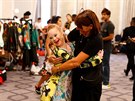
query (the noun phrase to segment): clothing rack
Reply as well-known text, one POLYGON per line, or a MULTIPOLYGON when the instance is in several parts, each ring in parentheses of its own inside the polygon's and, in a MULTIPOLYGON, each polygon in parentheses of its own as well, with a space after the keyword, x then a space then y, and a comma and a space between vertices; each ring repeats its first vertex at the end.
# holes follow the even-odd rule
POLYGON ((12 18, 0 18, 0 20, 15 20, 12 18))
POLYGON ((11 20, 15 20, 14 16, 13 18, 0 18, 0 20, 9 20, 7 21, 11 20))
MULTIPOLYGON (((14 58, 11 52, 9 52, 8 55, 8 59, 7 63, 12 63, 14 59, 14 58)), ((0 18, 0 21, 14 21, 15 20, 14 16, 13 18, 0 18)), ((0 57, 4 57, 6 55, 1 55, 0 53, 0 57)), ((6 63, 5 66, 7 65, 6 63)), ((5 54, 6 54, 6 53, 5 52, 5 54)))

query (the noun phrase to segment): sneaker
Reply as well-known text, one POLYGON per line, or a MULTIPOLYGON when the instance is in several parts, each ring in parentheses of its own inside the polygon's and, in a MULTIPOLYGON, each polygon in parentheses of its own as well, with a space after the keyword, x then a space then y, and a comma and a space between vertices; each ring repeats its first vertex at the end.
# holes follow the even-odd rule
POLYGON ((111 89, 110 84, 106 85, 102 85, 102 89, 110 89, 110 87, 111 89))
POLYGON ((41 94, 40 91, 41 87, 39 87, 35 86, 35 91, 37 94, 41 94))

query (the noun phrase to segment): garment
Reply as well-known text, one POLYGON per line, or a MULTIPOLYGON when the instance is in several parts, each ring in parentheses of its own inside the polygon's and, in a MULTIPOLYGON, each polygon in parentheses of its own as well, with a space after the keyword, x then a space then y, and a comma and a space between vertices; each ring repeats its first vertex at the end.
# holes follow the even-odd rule
POLYGON ((24 26, 27 26, 27 28, 23 28, 22 33, 23 37, 24 47, 26 47, 29 51, 31 48, 31 33, 30 28, 31 30, 30 25, 31 24, 28 24, 24 26))
POLYGON ((34 30, 33 28, 31 38, 32 44, 31 42, 32 46, 34 46, 38 48, 39 48, 38 36, 38 32, 35 28, 34 30))
MULTIPOLYGON (((41 101, 70 101, 71 97, 71 93, 72 89, 71 80, 72 73, 69 69, 68 71, 65 71, 57 73, 51 76, 47 82, 45 82, 45 84, 42 89, 41 94, 41 101)), ((72 51, 68 51, 65 49, 56 47, 56 48, 52 50, 55 56, 58 57, 62 57, 63 61, 62 59, 63 62, 67 61, 67 60, 72 58, 73 54, 72 51)))
POLYGON ((4 43, 3 39, 2 35, 3 37, 3 25, 0 21, 0 47, 4 47, 4 43))
POLYGON ((9 23, 7 29, 7 34, 6 32, 7 36, 7 39, 5 45, 6 45, 6 49, 4 50, 7 50, 9 52, 16 52, 18 48, 18 33, 17 28, 13 23, 9 23))
POLYGON ((53 97, 53 101, 70 101, 71 100, 72 86, 72 81, 71 83, 72 79, 71 81, 72 72, 70 71, 66 71, 62 72, 62 73, 59 79, 57 87, 55 93, 53 97))
MULTIPOLYGON (((104 51, 103 60, 103 83, 104 85, 108 85, 110 80, 110 63, 109 65, 111 50, 111 40, 106 40, 108 41, 103 41, 103 47, 104 51)), ((102 37, 106 37, 110 35, 108 34, 114 34, 114 28, 115 30, 114 24, 110 21, 106 22, 103 22, 101 28, 101 33, 102 37)))
POLYGON ((125 45, 126 49, 126 52, 125 52, 127 56, 128 60, 126 71, 128 75, 129 70, 130 71, 131 69, 133 77, 135 74, 134 70, 135 68, 135 62, 134 64, 135 58, 134 60, 135 52, 135 43, 131 42, 130 43, 128 38, 131 37, 131 38, 135 37, 135 26, 129 26, 131 27, 126 27, 123 31, 123 35, 121 40, 122 42, 125 41, 126 43, 126 47, 125 45))
POLYGON ((22 68, 24 71, 26 66, 28 66, 30 69, 32 62, 36 63, 37 66, 38 64, 38 58, 36 50, 39 46, 38 41, 38 34, 36 33, 38 33, 36 29, 33 29, 33 27, 27 20, 26 23, 23 25, 21 35, 22 33, 23 39, 23 44, 24 42, 23 51, 23 63, 22 68))
MULTIPOLYGON (((90 66, 87 68, 81 68, 79 67, 72 70, 72 87, 73 85, 72 93, 72 97, 71 101, 100 101, 101 93, 102 93, 102 89, 101 84, 102 86, 102 75, 101 71, 102 67, 102 64, 100 64, 94 67, 90 66), (86 79, 88 80, 83 80, 86 79)), ((69 33, 68 38, 70 42, 75 41, 75 48, 74 55, 76 56, 82 51, 90 56, 89 58, 93 57, 94 56, 98 53, 99 50, 102 50, 102 39, 100 35, 85 37, 80 34, 79 30, 74 29, 69 33)), ((84 61, 81 65, 86 62, 84 61)))

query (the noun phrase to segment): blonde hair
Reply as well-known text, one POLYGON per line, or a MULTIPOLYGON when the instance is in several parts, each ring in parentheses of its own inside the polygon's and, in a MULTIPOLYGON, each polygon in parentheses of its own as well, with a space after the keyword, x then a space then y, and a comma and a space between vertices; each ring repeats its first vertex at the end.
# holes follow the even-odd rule
POLYGON ((50 32, 48 31, 54 28, 56 28, 59 32, 63 33, 62 28, 61 30, 61 26, 60 28, 57 24, 49 24, 48 29, 47 27, 47 32, 50 32))

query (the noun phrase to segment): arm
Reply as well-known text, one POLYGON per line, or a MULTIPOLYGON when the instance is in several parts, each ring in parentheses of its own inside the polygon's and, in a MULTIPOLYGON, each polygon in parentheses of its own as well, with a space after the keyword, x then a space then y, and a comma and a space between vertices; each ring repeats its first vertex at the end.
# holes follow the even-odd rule
POLYGON ((60 71, 69 70, 74 68, 78 68, 76 67, 80 66, 81 63, 89 57, 89 55, 84 53, 85 52, 81 52, 78 54, 79 55, 71 59, 57 67, 52 67, 52 73, 55 73, 60 71))
POLYGON ((114 33, 110 33, 112 34, 108 34, 110 35, 106 37, 103 37, 104 42, 105 41, 112 40, 114 36, 114 33))

